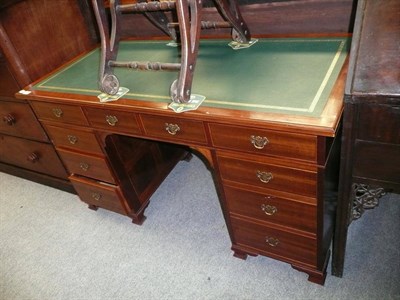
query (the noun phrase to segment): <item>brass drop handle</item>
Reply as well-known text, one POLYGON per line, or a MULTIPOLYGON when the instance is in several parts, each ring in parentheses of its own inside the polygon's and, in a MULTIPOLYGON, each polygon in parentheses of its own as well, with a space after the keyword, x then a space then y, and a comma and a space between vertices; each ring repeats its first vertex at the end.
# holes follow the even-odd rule
POLYGON ((269 183, 273 178, 273 177, 272 173, 268 172, 261 171, 257 170, 256 172, 256 176, 258 177, 261 182, 265 183, 269 183))
POLYGON ((33 163, 37 163, 35 162, 39 161, 39 155, 37 153, 33 152, 32 153, 28 155, 27 160, 33 163))
POLYGON ((269 140, 265 137, 251 135, 250 137, 250 141, 256 149, 263 149, 269 142, 269 140))
POLYGON ((272 237, 266 237, 266 242, 269 246, 274 247, 278 246, 279 242, 280 243, 279 239, 272 237))
POLYGON ((84 171, 87 171, 89 169, 90 165, 84 162, 82 162, 79 164, 80 168, 84 171))
POLYGON ((179 130, 180 132, 180 127, 176 124, 169 123, 165 123, 165 128, 168 133, 172 135, 176 135, 179 130))
POLYGON ((275 214, 278 211, 276 207, 271 205, 266 204, 262 204, 261 206, 261 210, 267 215, 271 216, 275 214))
POLYGON ((63 113, 62 109, 58 108, 53 108, 52 111, 55 116, 55 117, 60 118, 62 117, 63 113))
POLYGON ((91 195, 94 200, 99 201, 101 199, 102 195, 101 194, 96 192, 92 192, 92 194, 91 195))
POLYGON ((7 125, 11 126, 15 124, 16 122, 16 120, 14 116, 10 113, 8 114, 4 116, 3 115, 3 120, 7 125))
POLYGON ((116 116, 110 115, 106 115, 106 122, 111 126, 115 126, 118 121, 118 118, 116 116))
POLYGON ((67 137, 69 142, 74 145, 75 144, 78 142, 78 138, 76 136, 72 135, 68 135, 67 137))

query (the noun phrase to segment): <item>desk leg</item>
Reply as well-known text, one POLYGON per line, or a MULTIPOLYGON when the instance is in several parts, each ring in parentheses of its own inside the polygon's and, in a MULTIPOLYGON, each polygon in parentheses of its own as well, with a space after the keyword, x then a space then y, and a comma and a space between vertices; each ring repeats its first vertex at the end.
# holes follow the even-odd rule
POLYGON ((379 187, 373 188, 365 184, 352 183, 350 191, 346 191, 346 193, 338 205, 338 211, 337 222, 334 241, 334 252, 332 266, 332 275, 339 277, 342 277, 343 273, 345 253, 346 247, 348 226, 350 225, 353 220, 357 220, 362 216, 366 209, 372 209, 379 205, 379 198, 385 194, 385 190, 379 187))
POLYGON ((336 217, 335 229, 333 239, 332 264, 332 275, 339 277, 343 276, 343 270, 345 254, 348 228, 352 205, 351 192, 352 180, 353 144, 352 142, 356 134, 357 124, 353 119, 357 115, 355 106, 352 104, 346 103, 344 108, 343 125, 343 132, 341 150, 339 185, 338 199, 336 217))
POLYGON ((348 226, 350 222, 349 220, 351 215, 352 205, 351 192, 348 187, 345 191, 339 191, 339 199, 337 209, 336 223, 334 237, 333 242, 332 265, 332 275, 339 277, 343 277, 343 272, 345 255, 347 238, 348 226))

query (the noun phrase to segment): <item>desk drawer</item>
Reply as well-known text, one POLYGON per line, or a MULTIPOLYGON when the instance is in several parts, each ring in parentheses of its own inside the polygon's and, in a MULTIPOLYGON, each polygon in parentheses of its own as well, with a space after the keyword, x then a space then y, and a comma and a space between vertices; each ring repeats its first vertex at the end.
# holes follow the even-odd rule
POLYGON ((0 131, 7 134, 42 141, 49 141, 45 133, 29 105, 30 104, 24 103, 10 102, 4 101, 0 101, 0 116, 2 120, 0 122, 0 131))
POLYGON ((131 133, 135 133, 136 134, 140 133, 140 129, 137 120, 136 114, 132 113, 105 109, 83 108, 85 112, 90 124, 94 127, 109 130, 131 133))
POLYGON ((377 143, 362 141, 356 141, 355 148, 354 170, 353 175, 355 176, 383 181, 392 182, 398 186, 400 183, 400 145, 377 143))
POLYGON ((400 105, 368 104, 359 104, 358 127, 358 139, 387 143, 396 144, 400 145, 400 105))
POLYGON ((127 211, 124 206, 123 196, 118 186, 103 184, 100 182, 93 181, 75 176, 70 176, 69 178, 78 194, 81 200, 86 203, 93 207, 100 207, 109 210, 113 211, 120 214, 127 215, 127 211))
POLYGON ((291 193, 298 194, 314 198, 317 198, 317 176, 316 172, 272 164, 267 162, 263 163, 244 160, 232 157, 226 157, 218 155, 219 166, 222 179, 257 186, 263 188, 271 189, 291 193))
POLYGON ((157 116, 147 115, 140 115, 144 126, 145 132, 148 136, 152 136, 161 138, 165 140, 178 141, 193 142, 197 143, 206 144, 207 142, 204 126, 201 121, 194 121, 177 118, 157 116))
POLYGON ((76 174, 107 182, 115 184, 115 181, 113 177, 106 161, 104 157, 91 156, 84 154, 80 154, 75 152, 64 150, 59 149, 58 151, 62 159, 65 164, 71 175, 76 174))
POLYGON ((67 179, 67 173, 52 145, 10 136, 6 135, 0 134, 0 161, 34 171, 42 173, 64 179, 67 179))
POLYGON ((88 125, 84 114, 82 110, 79 106, 67 105, 52 103, 32 101, 31 104, 40 120, 48 120, 77 125, 88 125))
POLYGON ((316 267, 317 263, 317 242, 315 238, 304 236, 258 224, 256 223, 248 222, 238 218, 231 218, 234 242, 240 246, 249 247, 257 250, 258 253, 264 255, 271 255, 290 262, 300 262, 311 266, 316 267))
POLYGON ((317 223, 317 209, 315 205, 312 205, 298 202, 265 194, 256 193, 230 187, 225 185, 224 190, 230 213, 241 215, 263 221, 270 222, 284 226, 288 226, 296 229, 316 234, 317 223))
POLYGON ((89 130, 79 130, 66 127, 60 127, 56 126, 46 125, 46 129, 51 139, 56 147, 63 147, 71 149, 80 151, 93 153, 102 154, 102 151, 98 143, 94 133, 89 130))
POLYGON ((211 137, 213 145, 217 147, 235 150, 239 150, 251 152, 258 154, 266 154, 293 158, 311 161, 316 161, 317 157, 317 137, 298 134, 294 134, 253 128, 215 124, 210 124, 211 137))

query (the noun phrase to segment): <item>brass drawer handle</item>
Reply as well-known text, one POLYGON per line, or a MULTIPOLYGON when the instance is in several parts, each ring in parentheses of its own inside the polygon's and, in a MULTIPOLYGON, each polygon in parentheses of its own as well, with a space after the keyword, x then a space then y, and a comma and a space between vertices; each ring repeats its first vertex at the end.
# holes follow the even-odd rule
POLYGON ((16 122, 16 121, 15 117, 11 114, 10 113, 8 114, 3 117, 3 121, 8 125, 11 126, 15 124, 16 122))
POLYGON ((91 195, 94 200, 99 201, 101 199, 102 195, 101 194, 96 192, 92 192, 92 194, 91 195))
POLYGON ((275 247, 280 243, 279 239, 272 237, 266 237, 266 243, 272 247, 275 247))
POLYGON ((275 214, 278 211, 276 207, 271 205, 263 204, 261 205, 261 209, 265 214, 270 216, 275 214))
POLYGON ((253 145, 256 149, 263 149, 269 142, 269 140, 265 137, 251 135, 250 138, 250 140, 253 145))
POLYGON ((111 126, 115 126, 118 121, 118 118, 116 116, 110 115, 106 115, 106 122, 111 126))
POLYGON ((259 179, 261 182, 265 183, 269 183, 273 178, 273 177, 272 173, 268 172, 261 171, 257 170, 256 175, 259 179))
POLYGON ((84 171, 87 171, 89 169, 90 165, 84 162, 82 162, 79 164, 80 168, 84 171))
POLYGON ((37 163, 35 162, 39 161, 39 155, 37 153, 33 152, 32 153, 28 155, 27 160, 33 163, 37 163))
POLYGON ((59 108, 53 108, 52 111, 55 116, 55 117, 60 118, 62 117, 63 113, 63 111, 59 108))
POLYGON ((169 123, 165 123, 165 128, 168 133, 172 135, 176 135, 179 130, 180 132, 180 127, 176 124, 169 123))
POLYGON ((72 144, 76 144, 78 142, 78 138, 76 136, 72 135, 68 135, 67 137, 69 142, 72 144))

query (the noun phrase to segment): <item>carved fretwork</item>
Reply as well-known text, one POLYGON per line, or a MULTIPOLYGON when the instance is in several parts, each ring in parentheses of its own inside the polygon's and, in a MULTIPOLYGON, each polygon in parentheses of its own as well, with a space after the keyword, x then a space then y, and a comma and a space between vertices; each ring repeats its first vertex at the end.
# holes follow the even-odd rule
POLYGON ((379 198, 383 196, 385 192, 383 188, 372 188, 365 184, 353 184, 353 200, 352 213, 349 221, 355 220, 360 218, 366 209, 371 209, 379 205, 379 198))

